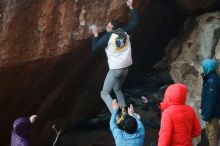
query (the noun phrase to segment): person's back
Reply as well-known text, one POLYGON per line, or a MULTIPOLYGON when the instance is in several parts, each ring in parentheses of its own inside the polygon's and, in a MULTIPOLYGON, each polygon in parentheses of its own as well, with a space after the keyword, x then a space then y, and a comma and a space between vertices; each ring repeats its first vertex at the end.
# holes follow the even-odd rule
POLYGON ((198 135, 195 133, 197 132, 193 133, 191 132, 195 130, 194 124, 197 117, 196 116, 194 110, 190 107, 186 105, 173 105, 168 108, 168 109, 164 111, 166 113, 163 113, 168 115, 171 119, 173 127, 172 132, 172 139, 170 145, 175 146, 191 146, 192 144, 192 138, 198 135))
POLYGON ((142 146, 144 145, 145 131, 144 127, 142 123, 139 119, 138 117, 134 117, 134 112, 133 107, 128 109, 129 116, 125 119, 124 128, 123 130, 119 129, 117 125, 116 124, 116 120, 117 112, 119 108, 119 104, 115 101, 113 101, 113 111, 110 122, 110 128, 114 138, 116 146, 142 146))
POLYGON ((201 129, 200 124, 196 115, 193 109, 189 106, 185 105, 187 90, 185 85, 181 84, 173 84, 167 88, 163 102, 167 104, 166 105, 162 111, 161 128, 159 133, 159 137, 158 146, 192 146, 192 138, 196 137, 196 136, 200 135, 201 131, 201 129))
POLYGON ((108 60, 108 64, 110 69, 114 69, 123 68, 130 66, 132 63, 131 47, 129 35, 122 29, 118 29, 112 32, 109 32, 110 36, 108 43, 108 44, 105 50, 108 60))
POLYGON ((13 124, 13 127, 11 141, 11 146, 29 146, 29 143, 27 137, 27 133, 31 125, 30 119, 28 118, 18 118, 18 120, 17 118, 13 124))
MULTIPOLYGON (((123 130, 119 130, 118 129, 117 134, 113 135, 114 137, 116 146, 143 146, 144 142, 144 133, 142 127, 143 126, 139 126, 136 133, 132 134, 130 134, 126 132, 123 130)), ((138 122, 140 122, 139 120, 138 122)))
POLYGON ((115 138, 115 140, 116 146, 143 146, 144 140, 145 139, 141 136, 133 135, 134 136, 128 135, 125 134, 124 137, 119 138, 115 138))
POLYGON ((28 118, 28 117, 17 118, 15 121, 14 120, 12 133, 11 140, 11 146, 28 146, 30 145, 28 139, 27 135, 30 128, 31 128, 31 124, 32 124, 36 121, 37 115, 33 115, 28 118))

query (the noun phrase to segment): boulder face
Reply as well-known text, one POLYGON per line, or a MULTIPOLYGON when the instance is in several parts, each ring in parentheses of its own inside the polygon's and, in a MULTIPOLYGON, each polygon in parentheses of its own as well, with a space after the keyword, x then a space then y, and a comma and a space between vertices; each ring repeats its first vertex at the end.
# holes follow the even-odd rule
POLYGON ((39 115, 39 123, 35 125, 32 131, 32 136, 36 146, 52 143, 51 140, 55 138, 55 133, 51 127, 55 122, 57 129, 63 129, 69 125, 77 123, 94 115, 100 110, 102 106, 99 94, 104 79, 104 75, 107 71, 107 65, 103 62, 103 58, 95 56, 91 51, 90 45, 91 34, 89 27, 93 24, 100 26, 100 31, 103 30, 106 23, 113 18, 127 20, 128 11, 125 6, 123 1, 115 1, 103 0, 101 4, 99 0, 84 1, 86 0, 60 0, 56 1, 52 0, 4 0, 0 2, 0 78, 1 82, 0 87, 0 114, 1 124, 0 129, 5 132, 0 135, 0 145, 9 145, 10 137, 10 133, 13 121, 18 117, 23 116, 29 116, 35 113, 39 115))
POLYGON ((197 17, 192 17, 187 20, 183 29, 183 31, 179 36, 172 40, 166 49, 167 55, 169 59, 170 71, 171 75, 175 82, 179 82, 187 84, 189 92, 188 97, 188 103, 193 106, 194 106, 197 112, 200 106, 201 97, 202 81, 201 70, 200 66, 203 59, 209 58, 213 58, 217 59, 220 64, 220 57, 219 53, 220 43, 220 12, 214 12, 212 13, 208 13, 201 15, 197 17))
POLYGON ((218 0, 208 0, 210 1, 204 0, 171 0, 179 6, 185 11, 188 11, 186 12, 191 14, 196 13, 200 13, 208 11, 212 11, 216 9, 219 9, 220 7, 220 1, 218 0))
MULTIPOLYGON (((0 87, 0 131, 5 131, 0 133, 0 145, 9 145, 12 126, 13 121, 18 117, 23 116, 29 116, 33 114, 39 114, 39 123, 33 126, 31 138, 32 145, 41 146, 51 144, 56 135, 51 127, 55 122, 57 129, 66 129, 70 126, 91 117, 100 111, 102 103, 99 93, 101 89, 105 75, 108 70, 106 63, 103 60, 103 53, 100 57, 91 53, 90 44, 91 35, 90 27, 95 24, 102 32, 109 20, 117 19, 123 22, 128 22, 128 10, 125 5, 126 0, 32 0, 0 0, 0 78, 1 82, 0 87)), ((138 40, 137 45, 134 41, 134 46, 138 46, 140 53, 136 53, 136 58, 146 58, 144 54, 149 54, 153 50, 159 50, 164 47, 171 37, 176 34, 178 28, 185 19, 185 17, 179 17, 179 13, 173 12, 174 3, 158 0, 138 0, 135 4, 143 20, 139 28, 132 38, 132 40, 138 40), (155 47, 152 40, 156 40, 157 36, 167 39, 158 39, 155 47), (180 22, 173 23, 169 20, 177 20, 174 18, 181 18, 180 22), (160 29, 167 26, 162 27, 165 23, 170 29, 160 29), (174 31, 170 24, 176 26, 174 31), (159 33, 163 30, 163 36, 159 33), (140 41, 149 43, 148 44, 142 43, 140 41), (146 48, 150 48, 146 53, 146 48)), ((173 77, 176 81, 184 79, 196 71, 187 61, 186 66, 193 71, 186 72, 184 77, 175 76, 175 71, 171 70, 173 77)), ((136 64, 146 65, 142 59, 137 59, 136 64)), ((174 8, 185 7, 185 3, 181 3, 174 8)), ((217 21, 217 17, 211 17, 209 21, 217 21)), ((177 55, 170 65, 171 65, 181 56, 177 55)), ((214 5, 210 3, 210 8, 214 5)), ((194 4, 196 9, 197 4, 194 4)), ((155 52, 156 56, 159 53, 155 52)), ((220 57, 220 54, 215 55, 220 57)))

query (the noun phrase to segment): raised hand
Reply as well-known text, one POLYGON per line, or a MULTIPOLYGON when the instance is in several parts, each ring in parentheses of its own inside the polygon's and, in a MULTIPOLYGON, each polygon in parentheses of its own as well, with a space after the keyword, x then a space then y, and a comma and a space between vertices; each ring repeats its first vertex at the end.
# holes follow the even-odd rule
POLYGON ((115 98, 112 103, 112 106, 113 110, 118 110, 119 108, 119 104, 116 100, 115 98))
POLYGON ((141 119, 141 116, 138 114, 134 113, 138 119, 141 119))
POLYGON ((143 104, 144 103, 148 103, 149 101, 145 96, 141 96, 143 104))
POLYGON ((31 123, 34 123, 36 121, 37 115, 33 115, 29 118, 31 123))
POLYGON ((131 116, 135 115, 134 114, 134 108, 132 104, 131 103, 129 108, 128 106, 128 114, 131 116))

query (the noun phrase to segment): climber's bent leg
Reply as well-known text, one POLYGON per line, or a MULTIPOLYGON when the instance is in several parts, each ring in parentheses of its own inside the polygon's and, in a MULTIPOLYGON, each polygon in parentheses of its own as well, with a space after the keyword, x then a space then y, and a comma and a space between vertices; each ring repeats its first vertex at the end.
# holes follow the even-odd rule
POLYGON ((128 72, 128 68, 124 68, 122 69, 116 69, 118 70, 114 72, 114 75, 116 79, 114 84, 113 89, 115 93, 117 99, 119 103, 121 108, 125 108, 126 106, 126 104, 123 93, 122 92, 121 87, 126 77, 128 72))
POLYGON ((108 72, 104 82, 103 88, 101 92, 101 96, 103 100, 107 106, 110 112, 112 113, 113 111, 112 106, 112 102, 113 100, 111 96, 110 95, 111 91, 112 91, 115 80, 115 76, 114 78, 113 73, 114 71, 113 70, 109 70, 109 72, 108 72))

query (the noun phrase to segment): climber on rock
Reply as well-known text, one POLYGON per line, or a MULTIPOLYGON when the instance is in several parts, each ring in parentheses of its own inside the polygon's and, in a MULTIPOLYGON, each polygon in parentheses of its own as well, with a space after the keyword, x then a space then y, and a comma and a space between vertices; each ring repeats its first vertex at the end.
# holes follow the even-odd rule
POLYGON ((97 27, 92 27, 92 30, 94 37, 92 40, 92 50, 94 51, 105 50, 108 60, 108 62, 109 70, 104 82, 103 88, 101 92, 101 96, 111 113, 112 113, 113 110, 111 105, 113 100, 110 94, 113 89, 114 91, 117 99, 123 111, 125 110, 126 104, 123 93, 122 94, 121 87, 127 75, 128 71, 128 67, 132 64, 131 47, 129 35, 137 26, 139 23, 139 17, 137 13, 133 8, 133 2, 128 0, 127 5, 130 9, 130 13, 132 17, 132 19, 126 26, 122 27, 120 22, 113 20, 107 24, 105 34, 100 37, 99 36, 97 27))
POLYGON ((29 117, 18 118, 14 121, 13 126, 12 134, 11 139, 11 146, 30 146, 27 135, 28 134, 28 130, 30 129, 32 124, 35 123, 37 116, 38 115, 33 115, 29 117))

